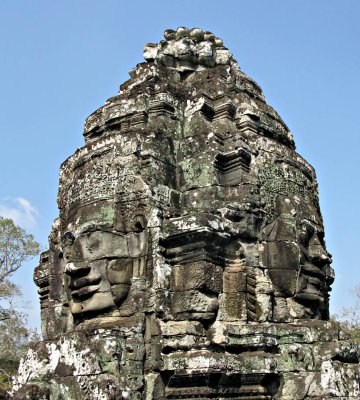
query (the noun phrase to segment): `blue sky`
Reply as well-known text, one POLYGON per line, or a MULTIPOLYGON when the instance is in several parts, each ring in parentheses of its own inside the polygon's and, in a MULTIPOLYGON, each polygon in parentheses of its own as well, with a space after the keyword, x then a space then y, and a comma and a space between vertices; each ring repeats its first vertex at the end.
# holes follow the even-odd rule
MULTIPOLYGON (((225 2, 210 0, 155 1, 75 0, 52 1, 46 0, 0 0, 0 106, 1 122, 0 193, 0 215, 10 216, 46 247, 52 221, 57 217, 56 199, 60 164, 79 147, 83 145, 82 131, 85 118, 118 91, 119 84, 128 79, 128 71, 142 60, 143 43, 160 41, 165 29, 181 26, 197 27, 214 32, 232 52, 243 70, 260 84, 268 101, 280 114, 294 134, 298 152, 316 168, 319 183, 321 207, 325 223, 327 247, 333 255, 336 277, 331 300, 331 312, 335 313, 352 304, 352 290, 360 281, 357 251, 360 247, 359 222, 359 125, 358 121, 360 81, 359 72, 360 0, 271 0, 229 0, 225 2)), ((14 278, 22 287, 29 304, 30 324, 39 327, 39 308, 35 286, 32 282, 32 271, 38 260, 33 260, 22 268, 14 278)))

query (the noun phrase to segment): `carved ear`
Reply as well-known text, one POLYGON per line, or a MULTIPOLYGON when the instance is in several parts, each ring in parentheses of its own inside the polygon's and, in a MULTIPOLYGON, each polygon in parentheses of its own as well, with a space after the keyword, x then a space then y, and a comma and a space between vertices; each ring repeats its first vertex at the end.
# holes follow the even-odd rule
POLYGON ((131 229, 135 232, 141 232, 145 230, 147 225, 147 221, 144 215, 136 215, 133 219, 131 229))
POLYGON ((66 232, 65 232, 62 238, 62 241, 64 246, 68 245, 72 245, 74 243, 75 237, 73 233, 69 231, 68 231, 66 232))
POLYGON ((276 220, 272 220, 271 222, 267 224, 263 227, 262 232, 263 240, 272 241, 276 240, 276 232, 277 222, 276 220))
POLYGON ((68 232, 65 232, 61 239, 62 245, 62 253, 64 254, 65 258, 68 258, 71 252, 71 250, 75 240, 75 236, 72 232, 66 231, 68 232))

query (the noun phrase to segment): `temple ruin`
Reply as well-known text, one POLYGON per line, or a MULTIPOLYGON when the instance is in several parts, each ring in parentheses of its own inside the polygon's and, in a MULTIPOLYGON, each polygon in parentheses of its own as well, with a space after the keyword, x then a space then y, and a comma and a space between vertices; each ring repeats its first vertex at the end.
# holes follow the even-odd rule
POLYGON ((61 165, 58 197, 59 217, 54 223, 49 238, 49 250, 42 254, 34 276, 40 295, 43 340, 32 347, 22 361, 14 387, 13 399, 90 400, 129 399, 133 400, 278 399, 357 399, 359 395, 359 369, 357 348, 334 321, 329 321, 329 294, 334 277, 330 255, 325 247, 323 223, 319 207, 317 182, 314 170, 296 151, 292 134, 277 112, 266 102, 260 86, 244 73, 222 41, 209 32, 181 27, 175 31, 167 30, 159 44, 145 44, 144 61, 130 71, 130 79, 122 84, 118 93, 87 118, 84 129, 85 144, 61 165))

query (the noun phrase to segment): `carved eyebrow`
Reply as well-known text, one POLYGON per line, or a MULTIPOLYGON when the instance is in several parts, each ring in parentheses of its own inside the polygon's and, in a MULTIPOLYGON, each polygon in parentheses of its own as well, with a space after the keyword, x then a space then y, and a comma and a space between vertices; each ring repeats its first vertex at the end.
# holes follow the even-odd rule
MULTIPOLYGON (((96 229, 92 229, 91 227, 87 227, 79 231, 78 236, 88 234, 96 231, 94 230, 96 229)), ((98 230, 97 228, 96 230, 98 230)))
POLYGON ((102 232, 112 234, 120 237, 127 236, 124 233, 115 231, 109 228, 106 228, 102 226, 89 225, 80 230, 76 236, 76 237, 83 236, 96 232, 102 232))
POLYGON ((304 218, 300 220, 301 224, 308 226, 310 226, 314 229, 319 230, 323 230, 323 225, 320 223, 318 223, 313 220, 308 219, 304 218))
POLYGON ((321 224, 315 223, 314 221, 306 220, 308 219, 305 219, 301 220, 301 222, 302 226, 308 231, 312 230, 311 231, 311 234, 314 235, 315 233, 322 243, 324 243, 325 234, 323 225, 321 224))
POLYGON ((309 228, 314 230, 314 226, 310 221, 306 220, 302 220, 301 222, 301 226, 304 227, 308 228, 307 229, 309 228))
POLYGON ((95 232, 96 231, 111 232, 110 230, 104 229, 104 227, 100 225, 96 225, 92 224, 93 225, 88 225, 82 228, 78 233, 78 235, 82 235, 95 232))

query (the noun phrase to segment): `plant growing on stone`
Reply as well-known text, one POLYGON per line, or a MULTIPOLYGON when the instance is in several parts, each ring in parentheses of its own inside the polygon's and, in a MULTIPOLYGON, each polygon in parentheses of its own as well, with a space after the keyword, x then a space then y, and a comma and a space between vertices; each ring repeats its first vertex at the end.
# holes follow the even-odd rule
POLYGON ((29 342, 39 340, 39 337, 35 330, 29 329, 26 325, 26 316, 19 311, 13 310, 9 317, 0 321, 0 388, 7 390, 11 389, 12 376, 16 374, 21 357, 27 350, 29 342))
POLYGON ((19 309, 18 300, 21 296, 21 292, 18 286, 10 281, 11 275, 21 267, 24 262, 30 259, 39 253, 40 247, 31 234, 14 224, 13 220, 0 217, 0 388, 6 389, 10 388, 11 377, 15 374, 22 354, 26 351, 29 341, 38 339, 37 334, 26 326, 26 316, 19 309))
POLYGON ((349 332, 354 340, 360 345, 360 284, 353 291, 353 293, 355 298, 355 302, 353 306, 349 307, 343 308, 338 318, 341 322, 345 330, 349 332))

